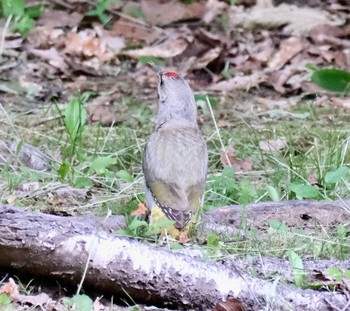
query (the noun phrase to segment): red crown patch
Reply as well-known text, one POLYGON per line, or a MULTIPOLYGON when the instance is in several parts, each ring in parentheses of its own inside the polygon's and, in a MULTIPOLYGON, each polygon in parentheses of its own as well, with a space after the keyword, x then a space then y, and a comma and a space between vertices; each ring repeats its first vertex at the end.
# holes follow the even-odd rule
POLYGON ((164 74, 165 76, 174 78, 178 78, 181 76, 177 73, 173 72, 168 72, 164 74))

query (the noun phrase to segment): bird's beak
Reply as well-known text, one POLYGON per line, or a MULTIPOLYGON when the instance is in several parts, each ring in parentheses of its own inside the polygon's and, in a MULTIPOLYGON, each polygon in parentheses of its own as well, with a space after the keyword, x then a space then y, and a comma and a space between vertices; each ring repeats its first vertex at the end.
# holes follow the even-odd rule
POLYGON ((160 79, 162 78, 163 72, 163 71, 159 66, 152 62, 149 62, 149 63, 152 67, 152 68, 156 74, 157 74, 160 79))

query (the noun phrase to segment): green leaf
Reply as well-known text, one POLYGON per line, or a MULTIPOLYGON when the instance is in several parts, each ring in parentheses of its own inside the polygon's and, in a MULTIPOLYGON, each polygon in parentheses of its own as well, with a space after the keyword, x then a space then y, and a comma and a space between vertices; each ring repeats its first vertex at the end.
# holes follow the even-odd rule
POLYGON ((170 243, 169 247, 170 247, 171 250, 179 250, 184 248, 183 245, 176 243, 170 243))
POLYGON ((284 233, 289 231, 289 227, 283 221, 269 220, 268 223, 271 228, 281 233, 284 232, 284 233))
POLYGON ((62 163, 58 170, 59 177, 62 179, 64 179, 68 174, 71 168, 71 165, 67 162, 66 161, 62 163))
POLYGON ((139 62, 145 64, 149 64, 147 63, 152 62, 157 65, 161 67, 162 66, 164 65, 164 62, 158 58, 154 56, 140 56, 138 59, 139 62))
POLYGON ((104 13, 105 11, 109 6, 110 0, 98 0, 98 3, 96 9, 88 11, 85 15, 88 16, 96 16, 98 17, 102 24, 106 24, 108 22, 109 18, 109 16, 104 13))
POLYGON ((131 230, 135 230, 141 227, 148 227, 148 223, 147 222, 142 220, 135 219, 128 225, 128 229, 131 230))
POLYGON ((74 303, 75 309, 73 310, 80 311, 93 311, 93 301, 86 295, 74 295, 70 300, 70 301, 73 306, 74 303))
POLYGON ((85 123, 87 115, 82 103, 82 102, 79 97, 78 99, 72 99, 68 104, 65 111, 65 124, 67 131, 73 142, 79 137, 83 130, 85 123))
POLYGON ((230 167, 226 167, 228 168, 224 168, 222 171, 222 177, 233 178, 235 173, 235 172, 234 168, 230 167))
POLYGON ((328 172, 327 173, 325 176, 325 182, 328 183, 336 183, 340 181, 348 172, 349 168, 345 166, 341 166, 343 167, 339 167, 336 171, 332 171, 328 172))
POLYGON ((272 201, 280 201, 280 196, 277 190, 275 190, 277 189, 269 185, 267 187, 268 194, 272 201))
POLYGON ((39 18, 42 14, 45 8, 45 6, 43 5, 37 5, 25 9, 25 14, 31 18, 39 18))
POLYGON ((90 178, 86 177, 78 177, 75 181, 75 187, 80 188, 91 187, 93 185, 93 181, 90 178))
POLYGON ((290 250, 288 256, 289 254, 289 260, 292 270, 294 276, 295 284, 300 288, 304 288, 307 284, 307 280, 302 261, 298 254, 291 250, 290 250))
POLYGON ((343 278, 343 277, 342 273, 340 269, 335 267, 330 267, 332 268, 327 268, 325 272, 326 275, 330 277, 339 282, 341 282, 343 278))
POLYGON ((35 28, 35 24, 34 20, 27 15, 22 15, 24 16, 17 16, 14 21, 11 27, 13 31, 18 31, 22 36, 26 36, 28 31, 34 28, 35 28))
POLYGON ((316 84, 322 88, 329 91, 341 93, 349 93, 350 77, 350 72, 341 70, 333 69, 320 69, 313 72, 311 80, 316 84))
POLYGON ((220 239, 219 236, 214 233, 210 233, 207 237, 207 243, 208 247, 218 247, 220 239))
POLYGON ((350 280, 350 270, 346 269, 344 271, 344 277, 349 280, 350 280))
POLYGON ((313 73, 315 71, 320 69, 319 67, 314 64, 310 63, 309 62, 306 66, 307 70, 308 69, 313 73))
POLYGON ((317 198, 319 195, 319 193, 317 189, 316 189, 311 185, 305 184, 301 184, 289 183, 288 186, 289 191, 294 192, 297 198, 300 199, 308 199, 317 198))
POLYGON ((207 99, 206 99, 208 96, 209 102, 212 108, 216 108, 217 106, 217 100, 211 96, 200 94, 195 94, 194 96, 197 106, 201 107, 204 111, 205 109, 203 108, 205 108, 207 104, 207 99))
POLYGON ((0 305, 7 305, 11 303, 11 301, 8 295, 9 294, 4 293, 0 295, 0 305))
POLYGON ((118 230, 117 229, 116 234, 123 236, 130 236, 130 235, 129 231, 125 230, 118 230))
POLYGON ((125 170, 121 170, 116 173, 116 176, 125 181, 130 182, 130 183, 134 181, 134 178, 125 170))
POLYGON ((166 228, 176 223, 175 222, 175 221, 168 219, 161 219, 152 224, 153 228, 156 229, 166 228))
POLYGON ((17 16, 23 16, 25 11, 25 7, 24 0, 3 0, 0 2, 1 4, 2 10, 2 14, 4 18, 8 18, 10 15, 17 16))
POLYGON ((115 158, 107 157, 98 157, 91 163, 89 168, 89 172, 93 172, 94 171, 99 175, 104 175, 106 172, 106 170, 109 165, 113 165, 117 163, 117 161, 115 158))

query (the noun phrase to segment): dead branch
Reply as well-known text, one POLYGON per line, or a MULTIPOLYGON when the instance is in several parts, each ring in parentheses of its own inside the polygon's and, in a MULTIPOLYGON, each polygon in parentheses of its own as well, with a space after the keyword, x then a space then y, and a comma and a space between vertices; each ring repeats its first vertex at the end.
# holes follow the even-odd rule
POLYGON ((322 201, 308 201, 293 201, 265 202, 250 204, 244 208, 240 205, 234 205, 218 208, 206 213, 203 218, 204 230, 208 231, 212 230, 216 232, 227 233, 227 232, 234 233, 240 228, 242 216, 246 227, 251 228, 267 229, 269 220, 276 220, 285 222, 290 227, 296 227, 304 229, 308 233, 314 232, 321 228, 334 228, 339 224, 350 223, 350 201, 339 200, 330 202, 322 201))
POLYGON ((161 248, 140 243, 124 237, 119 237, 110 232, 111 220, 106 224, 92 217, 61 217, 45 214, 28 212, 18 208, 0 205, 0 267, 8 267, 20 269, 31 274, 50 277, 73 284, 78 284, 82 276, 85 264, 89 261, 89 268, 84 281, 85 286, 118 296, 124 293, 123 288, 136 302, 146 302, 150 304, 170 306, 180 308, 191 308, 206 309, 229 297, 240 299, 248 311, 263 308, 278 310, 329 310, 329 305, 342 309, 347 303, 347 297, 339 293, 322 292, 289 288, 254 278, 237 270, 218 263, 208 262, 161 248))

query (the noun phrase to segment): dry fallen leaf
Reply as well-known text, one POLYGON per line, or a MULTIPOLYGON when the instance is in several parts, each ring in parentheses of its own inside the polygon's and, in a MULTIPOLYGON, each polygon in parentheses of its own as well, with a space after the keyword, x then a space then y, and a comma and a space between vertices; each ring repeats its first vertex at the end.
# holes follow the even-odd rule
POLYGON ((17 301, 25 304, 28 303, 35 306, 42 306, 47 303, 51 301, 50 297, 45 293, 41 293, 37 295, 24 295, 19 293, 19 287, 12 278, 9 278, 9 281, 4 285, 0 288, 0 294, 7 293, 12 301, 17 301))
POLYGON ((108 48, 105 42, 103 44, 100 38, 98 38, 96 32, 90 29, 87 30, 84 30, 77 33, 72 31, 66 35, 64 52, 72 55, 90 58, 97 57, 99 61, 104 62, 109 61, 115 56, 108 48))
POLYGON ((140 202, 138 205, 138 208, 130 214, 131 216, 144 215, 148 212, 148 210, 146 206, 144 206, 146 205, 140 202))
POLYGON ((350 97, 342 97, 344 98, 336 97, 332 97, 328 99, 332 104, 338 107, 346 108, 350 108, 350 97))
POLYGON ((152 46, 147 46, 143 48, 126 51, 122 53, 134 58, 138 58, 142 56, 151 56, 161 58, 171 58, 179 55, 184 52, 184 51, 193 40, 193 36, 191 31, 186 27, 182 27, 179 29, 169 30, 167 34, 163 36, 158 40, 154 42, 152 46))
POLYGON ((281 150, 287 146, 287 142, 285 138, 283 137, 279 138, 278 138, 261 141, 259 142, 259 146, 262 151, 266 151, 269 152, 281 150))
POLYGON ((127 107, 114 103, 120 101, 120 94, 113 94, 111 95, 99 96, 92 100, 90 104, 88 105, 87 109, 89 117, 89 120, 91 123, 100 122, 102 126, 108 126, 114 123, 121 122, 126 120, 128 111, 127 107))
POLYGON ((120 37, 121 36, 116 36, 114 32, 105 30, 100 24, 94 24, 94 29, 96 33, 100 39, 103 46, 107 46, 114 54, 118 54, 125 46, 124 38, 120 37))
POLYGON ((141 0, 141 8, 146 17, 147 21, 153 25, 166 25, 171 23, 177 21, 196 18, 200 19, 207 11, 206 5, 205 1, 196 1, 189 4, 184 4, 183 2, 176 0, 165 1, 161 0, 141 0))
POLYGON ((213 311, 244 311, 245 309, 242 303, 242 302, 237 299, 233 298, 231 298, 224 301, 222 301, 218 303, 214 306, 213 311))
POLYGON ((246 158, 242 160, 237 159, 236 154, 236 152, 234 146, 229 146, 222 150, 221 149, 220 155, 220 159, 222 164, 224 168, 227 167, 232 167, 236 169, 238 171, 251 171, 253 167, 252 162, 250 158, 246 158))
POLYGON ((264 106, 264 108, 273 109, 277 108, 286 110, 290 110, 289 109, 297 104, 297 100, 294 98, 282 98, 277 100, 273 99, 260 97, 256 97, 255 100, 258 104, 260 104, 264 106))
POLYGON ((296 55, 302 51, 304 47, 304 42, 301 38, 291 37, 287 39, 280 42, 280 48, 278 52, 274 54, 274 56, 271 60, 268 65, 270 70, 277 70, 281 69, 284 65, 296 55))
POLYGON ((36 295, 24 295, 20 294, 15 298, 17 298, 16 300, 22 303, 28 303, 34 306, 42 306, 52 301, 50 297, 45 293, 40 293, 36 295))
POLYGON ((17 197, 16 195, 12 194, 13 195, 9 195, 6 199, 6 201, 8 204, 12 204, 16 201, 17 197))
POLYGON ((301 7, 290 4, 282 4, 278 6, 263 6, 258 4, 250 10, 243 11, 239 7, 231 6, 230 20, 237 24, 239 24, 248 29, 252 29, 260 27, 269 28, 276 28, 285 25, 284 32, 288 34, 292 34, 296 36, 300 36, 305 35, 314 27, 321 24, 338 25, 342 25, 346 21, 339 16, 317 8, 301 7))
POLYGON ((52 47, 49 49, 44 50, 31 48, 32 47, 27 47, 27 51, 32 54, 41 58, 48 61, 50 65, 55 67, 61 69, 63 72, 68 70, 68 66, 62 54, 55 49, 57 48, 52 47))
POLYGON ((46 49, 53 47, 58 47, 64 44, 65 36, 64 31, 61 29, 52 29, 46 26, 39 26, 29 31, 29 32, 27 40, 29 44, 30 48, 47 50, 46 49))
POLYGON ((72 28, 77 27, 80 23, 84 16, 84 15, 77 12, 69 13, 67 11, 50 9, 51 8, 46 8, 43 12, 41 16, 37 21, 36 24, 41 26, 45 26, 49 28, 61 28, 65 27, 72 28))
POLYGON ((206 7, 206 12, 202 18, 203 21, 208 24, 212 22, 216 17, 220 15, 226 10, 228 6, 225 2, 216 0, 207 0, 206 7))
POLYGON ((141 42, 151 43, 153 41, 160 35, 160 30, 156 29, 150 27, 125 18, 120 18, 113 26, 111 31, 117 36, 121 36, 125 39, 132 44, 138 44, 141 42))
POLYGON ((229 91, 241 89, 242 90, 248 90, 253 87, 257 87, 260 83, 264 81, 266 78, 263 74, 259 73, 254 73, 254 74, 247 76, 237 76, 231 79, 222 81, 209 87, 210 90, 223 91, 229 91))
POLYGON ((4 293, 8 294, 9 295, 13 295, 11 294, 17 293, 19 292, 18 287, 18 286, 11 277, 10 279, 9 277, 9 281, 0 288, 0 295, 4 293))
POLYGON ((191 239, 190 237, 189 239, 188 232, 187 230, 181 230, 179 233, 179 237, 178 235, 177 240, 180 244, 184 244, 187 243, 191 241, 191 239))

